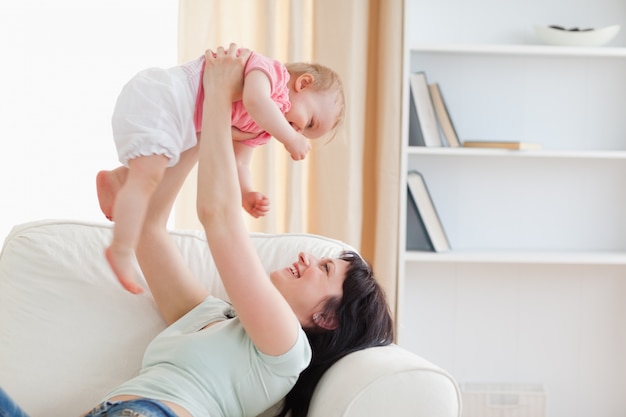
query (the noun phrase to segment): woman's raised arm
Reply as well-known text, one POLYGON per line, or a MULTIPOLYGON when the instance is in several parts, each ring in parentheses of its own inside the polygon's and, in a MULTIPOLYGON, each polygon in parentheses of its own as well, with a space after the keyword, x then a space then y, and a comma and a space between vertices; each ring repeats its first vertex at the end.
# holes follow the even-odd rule
POLYGON ((227 51, 219 47, 216 52, 207 51, 203 83, 206 97, 203 108, 203 128, 200 143, 197 208, 199 218, 204 228, 212 255, 226 290, 243 326, 256 347, 266 354, 275 355, 283 354, 293 346, 298 336, 298 320, 290 306, 271 282, 253 246, 244 222, 241 197, 231 134, 231 108, 233 99, 241 96, 244 66, 250 51, 243 49, 239 51, 233 43, 227 51))

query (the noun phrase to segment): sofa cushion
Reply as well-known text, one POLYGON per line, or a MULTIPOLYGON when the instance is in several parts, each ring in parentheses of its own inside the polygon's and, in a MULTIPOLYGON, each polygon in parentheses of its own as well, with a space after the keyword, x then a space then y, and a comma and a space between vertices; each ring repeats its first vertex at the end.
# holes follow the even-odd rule
MULTIPOLYGON (((145 347, 154 336, 165 327, 148 290, 139 295, 130 294, 121 287, 105 260, 103 253, 111 238, 111 225, 59 220, 44 220, 14 227, 6 239, 0 255, 0 385, 33 416, 76 416, 97 404, 108 390, 137 373, 145 347)), ((319 256, 336 256, 343 250, 352 248, 341 242, 320 236, 297 234, 252 234, 252 240, 267 270, 287 266, 296 260, 299 251, 311 252, 319 256)), ((213 263, 203 233, 196 231, 171 231, 172 235, 198 279, 215 295, 227 299, 213 263)))

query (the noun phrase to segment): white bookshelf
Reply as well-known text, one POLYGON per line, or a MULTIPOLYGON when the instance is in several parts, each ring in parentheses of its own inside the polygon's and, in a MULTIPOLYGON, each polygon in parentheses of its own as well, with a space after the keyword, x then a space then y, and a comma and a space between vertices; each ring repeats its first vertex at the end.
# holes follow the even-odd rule
POLYGON ((455 250, 450 252, 440 253, 413 251, 407 251, 404 257, 405 262, 418 263, 468 264, 504 264, 561 265, 568 266, 572 265, 587 266, 626 266, 626 252, 612 252, 608 251, 600 252, 534 251, 501 251, 493 250, 487 251, 455 250))
POLYGON ((416 146, 408 146, 406 149, 406 155, 431 155, 454 156, 460 156, 465 158, 480 157, 492 157, 501 158, 505 157, 514 158, 541 158, 586 159, 613 160, 621 160, 626 161, 626 151, 604 151, 570 150, 561 151, 549 150, 527 150, 521 151, 500 149, 478 148, 452 148, 448 147, 432 148, 416 146))
MULTIPOLYGON (((626 292, 626 153, 626 27, 608 46, 589 48, 547 46, 532 37, 531 26, 540 23, 593 27, 626 22, 626 5, 618 0, 583 1, 575 4, 561 0, 538 0, 493 2, 452 0, 445 4, 423 0, 406 0, 405 87, 401 191, 406 189, 406 171, 414 169, 423 174, 453 249, 445 253, 402 251, 399 256, 398 343, 426 357, 451 372, 459 383, 536 383, 545 386, 550 417, 623 416, 626 411, 626 400, 619 388, 626 373, 626 303, 621 302, 626 292), (408 146, 408 73, 424 70, 430 82, 439 82, 460 140, 521 140, 542 143, 542 150, 516 151, 494 149, 432 148, 408 146)), ((401 193, 400 249, 405 247, 406 193, 401 193)))
POLYGON ((577 47, 542 45, 506 44, 484 44, 462 43, 416 43, 410 47, 410 50, 423 53, 452 54, 494 55, 501 56, 539 56, 560 57, 626 58, 626 48, 622 47, 577 47))

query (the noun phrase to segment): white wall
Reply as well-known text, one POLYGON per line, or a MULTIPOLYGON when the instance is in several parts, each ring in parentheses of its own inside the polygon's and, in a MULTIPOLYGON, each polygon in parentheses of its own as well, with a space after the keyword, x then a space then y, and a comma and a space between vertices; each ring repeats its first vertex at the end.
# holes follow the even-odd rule
MULTIPOLYGON (((406 13, 410 23, 406 28, 409 41, 418 42, 456 42, 541 44, 532 29, 534 24, 550 25, 555 24, 566 27, 597 28, 623 23, 623 17, 626 11, 626 2, 619 0, 496 0, 441 0, 437 1, 427 0, 406 0, 406 13)), ((626 32, 623 28, 609 45, 620 46, 626 44, 626 32)))
POLYGON ((155 66, 167 67, 176 65, 178 2, 173 0, 24 0, 0 3, 0 137, 2 161, 0 165, 0 238, 4 238, 14 224, 46 218, 67 218, 94 221, 106 221, 99 210, 95 190, 95 176, 98 170, 117 167, 117 159, 111 133, 110 118, 116 97, 124 83, 136 72, 146 67, 155 66))

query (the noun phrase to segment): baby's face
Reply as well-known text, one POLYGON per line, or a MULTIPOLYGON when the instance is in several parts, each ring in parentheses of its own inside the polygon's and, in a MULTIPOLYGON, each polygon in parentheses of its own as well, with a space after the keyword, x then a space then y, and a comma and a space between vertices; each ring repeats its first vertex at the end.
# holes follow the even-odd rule
POLYGON ((327 91, 315 91, 309 88, 305 88, 297 92, 290 92, 291 109, 284 115, 293 128, 309 139, 316 139, 330 132, 339 116, 339 111, 336 93, 327 91))

